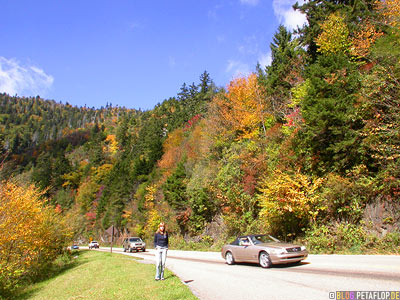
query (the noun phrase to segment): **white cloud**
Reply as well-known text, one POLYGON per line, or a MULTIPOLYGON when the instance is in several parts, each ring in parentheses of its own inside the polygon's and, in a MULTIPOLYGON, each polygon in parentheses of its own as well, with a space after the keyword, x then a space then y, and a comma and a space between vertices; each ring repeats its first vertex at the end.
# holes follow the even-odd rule
POLYGON ((45 93, 53 84, 54 79, 51 75, 47 75, 43 70, 35 66, 23 65, 18 61, 14 59, 7 59, 0 56, 0 92, 4 92, 13 95, 17 94, 23 96, 34 96, 45 93))
MULTIPOLYGON (((274 13, 280 23, 282 24, 290 30, 295 29, 299 26, 301 26, 307 23, 306 16, 298 11, 295 11, 292 7, 297 1, 298 0, 273 0, 273 7, 274 13)), ((304 0, 302 1, 298 1, 301 4, 305 2, 304 0)))
POLYGON ((260 0, 240 0, 241 4, 245 4, 249 5, 254 6, 258 5, 259 1, 260 0))
POLYGON ((272 61, 271 52, 266 53, 268 54, 264 54, 260 55, 260 56, 258 61, 262 68, 263 69, 265 69, 265 67, 270 66, 272 61))
POLYGON ((237 77, 246 76, 250 74, 251 72, 251 70, 248 64, 233 60, 229 60, 226 68, 226 72, 232 74, 232 77, 237 77))

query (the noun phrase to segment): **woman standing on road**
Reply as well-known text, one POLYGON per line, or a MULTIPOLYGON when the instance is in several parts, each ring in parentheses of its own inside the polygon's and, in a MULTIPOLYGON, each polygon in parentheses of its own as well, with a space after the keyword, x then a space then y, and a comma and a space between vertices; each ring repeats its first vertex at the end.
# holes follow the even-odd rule
POLYGON ((164 280, 164 271, 167 253, 168 247, 168 234, 166 230, 165 223, 161 222, 159 225, 154 237, 154 245, 156 252, 155 256, 156 262, 156 273, 155 280, 164 280))

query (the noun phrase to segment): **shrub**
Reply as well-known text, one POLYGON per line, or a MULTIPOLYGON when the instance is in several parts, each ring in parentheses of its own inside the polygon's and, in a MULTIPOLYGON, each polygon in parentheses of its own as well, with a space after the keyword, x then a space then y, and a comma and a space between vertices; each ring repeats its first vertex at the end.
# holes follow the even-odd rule
POLYGON ((356 254, 375 253, 396 254, 400 253, 400 232, 392 232, 380 237, 373 233, 369 233, 365 226, 362 223, 358 225, 347 223, 335 223, 330 225, 313 224, 310 229, 306 231, 305 240, 308 247, 312 253, 341 253, 345 254, 347 253, 356 254))
POLYGON ((336 223, 330 226, 326 225, 318 225, 314 224, 306 233, 306 238, 307 244, 311 251, 315 253, 360 253, 362 247, 365 243, 367 239, 367 234, 363 227, 352 224, 344 223, 336 223))
POLYGON ((2 234, 0 236, 0 294, 7 294, 11 293, 18 288, 23 281, 31 280, 40 275, 41 271, 47 267, 62 252, 71 236, 71 233, 63 218, 52 208, 46 205, 42 197, 43 193, 32 185, 27 188, 23 188, 9 182, 2 182, 0 185, 0 231, 2 234))
POLYGON ((364 178, 346 178, 336 174, 331 173, 327 175, 321 190, 321 198, 324 204, 327 208, 325 215, 327 221, 333 221, 346 222, 356 224, 362 219, 366 203, 372 193, 370 190, 370 185, 368 179, 364 178))

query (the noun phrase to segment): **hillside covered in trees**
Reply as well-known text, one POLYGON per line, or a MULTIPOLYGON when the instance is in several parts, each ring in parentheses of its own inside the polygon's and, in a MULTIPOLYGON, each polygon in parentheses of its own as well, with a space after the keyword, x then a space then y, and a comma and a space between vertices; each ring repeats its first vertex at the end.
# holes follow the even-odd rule
POLYGON ((329 1, 312 0, 294 7, 307 15, 308 25, 292 33, 280 25, 271 44, 272 62, 266 69, 257 64, 254 73, 232 80, 225 88, 217 87, 207 72, 202 73, 197 84, 183 85, 177 94, 147 111, 108 106, 100 109, 74 107, 39 98, 23 98, 0 94, 0 149, 2 157, 1 180, 12 180, 22 187, 33 183, 43 191, 51 206, 73 224, 75 239, 102 238, 106 229, 113 225, 123 234, 151 236, 161 219, 167 222, 171 235, 184 239, 202 241, 211 245, 220 243, 239 233, 267 231, 285 240, 303 239, 313 251, 335 252, 350 249, 355 252, 384 251, 399 253, 400 231, 400 6, 399 0, 377 1, 373 0, 329 1))

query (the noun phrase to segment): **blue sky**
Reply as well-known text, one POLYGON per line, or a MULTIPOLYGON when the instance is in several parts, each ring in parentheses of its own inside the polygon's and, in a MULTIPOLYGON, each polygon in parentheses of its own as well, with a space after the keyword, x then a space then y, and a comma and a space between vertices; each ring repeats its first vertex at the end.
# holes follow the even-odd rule
POLYGON ((270 60, 270 43, 280 23, 291 29, 305 22, 305 18, 290 8, 297 0, 156 0, 152 1, 120 0, 113 1, 107 0, 13 0, 1 2, 0 35, 0 92, 22 96, 36 96, 78 106, 99 107, 108 103, 129 108, 151 109, 158 103, 177 94, 183 83, 199 83, 199 77, 206 69, 217 86, 226 86, 231 79, 254 71, 257 61, 266 66, 270 60))

